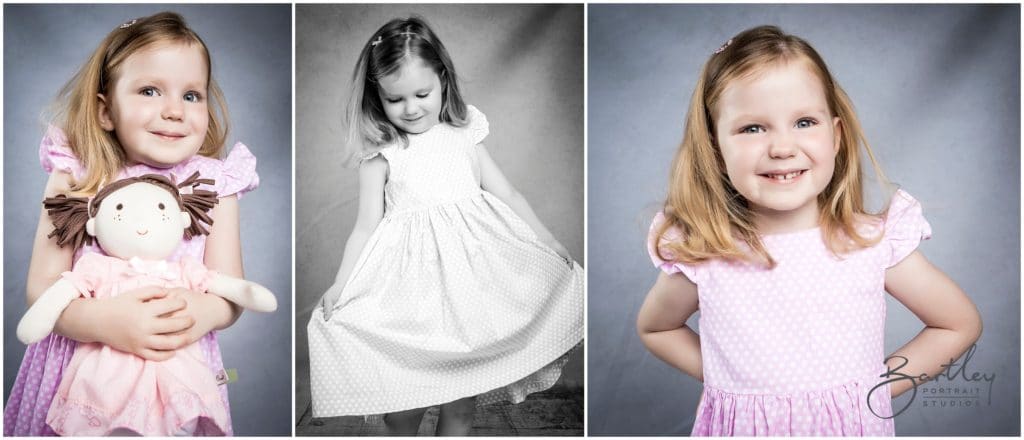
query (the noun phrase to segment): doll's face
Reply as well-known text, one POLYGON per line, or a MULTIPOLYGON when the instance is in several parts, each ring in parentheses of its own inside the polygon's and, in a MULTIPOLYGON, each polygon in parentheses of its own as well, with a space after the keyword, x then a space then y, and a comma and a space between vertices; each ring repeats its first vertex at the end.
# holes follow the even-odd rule
POLYGON ((87 232, 96 238, 103 250, 109 255, 124 259, 136 257, 146 260, 163 260, 170 256, 180 243, 185 229, 189 226, 191 220, 188 214, 182 211, 174 197, 165 189, 149 183, 139 182, 124 187, 110 194, 102 200, 97 215, 87 222, 87 232))

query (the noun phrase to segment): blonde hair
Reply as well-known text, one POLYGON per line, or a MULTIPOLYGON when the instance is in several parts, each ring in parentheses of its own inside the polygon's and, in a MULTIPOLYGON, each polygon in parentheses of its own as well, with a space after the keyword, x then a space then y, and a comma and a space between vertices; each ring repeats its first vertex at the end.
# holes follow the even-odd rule
POLYGON ((168 42, 195 45, 200 48, 207 64, 207 106, 210 117, 206 135, 198 154, 210 157, 220 157, 228 131, 228 116, 223 94, 212 76, 212 66, 208 49, 200 37, 188 27, 181 15, 171 12, 163 12, 133 20, 116 28, 108 34, 70 81, 64 85, 58 96, 55 121, 65 133, 70 148, 87 172, 79 181, 72 182, 72 193, 93 194, 103 184, 115 178, 125 165, 126 155, 115 134, 102 129, 99 121, 100 95, 111 91, 118 77, 120 65, 130 56, 155 44, 168 42))
POLYGON ((379 79, 395 72, 404 64, 415 59, 421 60, 437 74, 441 83, 442 103, 439 117, 441 122, 463 127, 467 122, 467 107, 461 95, 454 66, 442 42, 422 18, 414 16, 408 18, 391 20, 376 31, 363 47, 354 70, 352 88, 346 114, 347 129, 345 159, 346 165, 355 165, 361 157, 396 142, 406 146, 408 139, 406 134, 394 126, 387 118, 378 91, 379 79))
POLYGON ((736 36, 705 63, 689 106, 684 137, 671 166, 668 195, 664 205, 665 222, 656 230, 656 250, 661 258, 686 263, 697 263, 717 258, 760 262, 769 267, 775 267, 775 261, 767 251, 756 229, 753 212, 745 199, 732 185, 726 173, 723 158, 715 140, 714 111, 724 89, 734 80, 752 75, 780 62, 803 61, 822 83, 831 116, 839 117, 841 130, 840 144, 835 161, 835 170, 831 180, 817 198, 822 238, 830 251, 836 255, 871 246, 881 240, 881 233, 867 237, 857 230, 867 220, 879 220, 885 213, 869 214, 864 205, 863 177, 859 151, 862 146, 880 182, 885 184, 886 180, 864 135, 849 97, 835 81, 819 54, 804 39, 784 33, 775 26, 761 26, 744 31, 736 36), (666 239, 665 234, 672 228, 677 228, 683 235, 677 240, 666 239), (663 249, 672 255, 667 258, 662 253, 663 249), (739 243, 745 244, 748 249, 742 249, 739 243))

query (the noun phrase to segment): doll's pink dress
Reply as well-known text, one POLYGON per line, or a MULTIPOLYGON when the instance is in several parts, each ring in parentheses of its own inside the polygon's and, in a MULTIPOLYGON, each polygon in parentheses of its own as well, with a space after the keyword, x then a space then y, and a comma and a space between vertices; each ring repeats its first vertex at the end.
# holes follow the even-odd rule
MULTIPOLYGON (((47 416, 47 422, 59 436, 104 436, 116 429, 126 429, 145 436, 189 435, 201 425, 204 433, 221 436, 227 427, 227 409, 221 400, 217 383, 205 363, 199 344, 195 343, 178 350, 172 358, 164 361, 150 361, 99 343, 79 343, 66 369, 47 416)), ((168 288, 183 287, 193 291, 204 292, 215 273, 189 256, 171 264, 163 261, 147 262, 136 258, 128 261, 91 252, 79 259, 72 271, 63 273, 61 277, 71 282, 85 297, 108 298, 145 286, 155 286, 168 288)))
MULTIPOLYGON (((892 415, 889 385, 882 385, 884 378, 885 271, 912 253, 922 239, 930 238, 931 230, 916 200, 901 190, 894 195, 884 225, 884 236, 877 245, 835 258, 826 247, 818 228, 797 232, 762 236, 765 247, 779 265, 770 271, 751 264, 716 260, 694 265, 662 260, 654 251, 652 235, 665 218, 659 212, 652 225, 648 246, 654 264, 669 274, 681 272, 698 286, 699 308, 699 330, 704 378, 704 393, 691 434, 695 436, 777 436, 894 436, 892 415)), ((679 237, 679 231, 672 229, 663 240, 679 237)), ((662 256, 672 257, 662 246, 662 256)))
MULTIPOLYGON (((54 436, 54 432, 46 422, 47 414, 59 383, 77 345, 75 341, 52 332, 44 339, 27 347, 14 384, 4 409, 4 436, 54 436)), ((257 161, 244 144, 236 143, 224 160, 197 155, 171 168, 159 169, 140 164, 126 167, 117 178, 133 177, 151 173, 184 178, 198 170, 204 178, 214 179, 215 183, 212 188, 205 186, 200 188, 216 191, 220 197, 241 196, 257 187, 260 181, 255 167, 257 161)), ((41 142, 39 149, 40 162, 45 172, 64 171, 77 178, 84 177, 86 170, 68 146, 65 135, 58 128, 50 126, 41 142)), ((223 374, 224 367, 215 331, 201 337, 198 343, 210 375, 223 374)), ((206 236, 201 235, 184 241, 167 261, 176 261, 186 255, 201 261, 204 257, 206 236)), ((98 247, 92 245, 81 248, 75 255, 76 262, 83 255, 103 252, 98 247)), ((227 385, 219 385, 220 395, 225 408, 229 409, 227 385)), ((229 411, 228 415, 227 436, 233 433, 229 411)), ((201 428, 194 435, 205 435, 201 428)))

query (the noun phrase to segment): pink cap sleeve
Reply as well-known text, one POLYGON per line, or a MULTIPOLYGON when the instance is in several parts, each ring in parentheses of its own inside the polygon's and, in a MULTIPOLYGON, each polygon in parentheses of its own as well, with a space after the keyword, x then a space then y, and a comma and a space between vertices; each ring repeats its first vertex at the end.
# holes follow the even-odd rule
POLYGON ((48 173, 52 173, 54 170, 67 172, 76 178, 80 178, 84 170, 78 159, 68 145, 67 138, 61 129, 50 124, 40 143, 39 150, 39 157, 42 168, 48 173))
POLYGON ((931 227, 923 215, 920 203, 907 193, 899 189, 893 196, 886 219, 884 239, 891 249, 891 255, 887 267, 892 267, 911 254, 918 246, 921 241, 931 237, 931 227))
POLYGON ((474 145, 480 143, 489 133, 489 124, 485 115, 474 106, 468 104, 467 109, 468 124, 467 128, 474 145))
POLYGON ((221 175, 215 184, 219 197, 225 197, 236 194, 239 198, 245 193, 256 189, 259 184, 259 177, 256 171, 257 160, 245 145, 239 142, 235 144, 231 151, 223 161, 221 168, 221 175))
POLYGON ((97 290, 110 271, 109 257, 104 256, 97 253, 86 253, 74 263, 72 271, 63 272, 61 277, 69 281, 81 292, 82 296, 89 297, 93 296, 92 292, 97 290))
POLYGON ((650 257, 654 265, 663 271, 668 274, 682 273, 694 283, 699 285, 699 272, 695 266, 675 261, 671 261, 672 254, 664 245, 665 243, 680 239, 682 238, 682 234, 678 229, 674 227, 667 229, 660 239, 655 236, 665 220, 664 212, 658 212, 654 218, 650 227, 647 243, 647 249, 650 257), (655 247, 656 240, 660 251, 660 256, 655 247), (668 260, 661 258, 663 257, 668 258, 668 260))

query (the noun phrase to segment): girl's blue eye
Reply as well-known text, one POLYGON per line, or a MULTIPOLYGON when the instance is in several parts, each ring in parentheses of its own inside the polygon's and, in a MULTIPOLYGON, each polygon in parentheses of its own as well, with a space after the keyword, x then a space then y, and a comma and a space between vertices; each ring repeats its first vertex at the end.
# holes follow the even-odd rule
POLYGON ((401 99, 386 99, 386 102, 393 104, 397 103, 401 101, 401 99))
POLYGON ((763 132, 764 130, 763 126, 757 125, 748 125, 750 126, 743 127, 740 131, 740 133, 747 133, 751 134, 763 132))
POLYGON ((193 102, 196 103, 201 101, 202 100, 202 96, 197 92, 189 92, 184 95, 184 99, 189 102, 193 102))
POLYGON ((797 121, 796 126, 798 128, 807 128, 817 124, 818 123, 814 120, 809 118, 805 118, 797 121))
POLYGON ((429 93, 424 93, 426 94, 420 94, 416 95, 418 98, 423 99, 429 96, 429 93))
POLYGON ((140 95, 149 97, 158 96, 158 93, 156 89, 151 87, 146 87, 139 91, 140 95))

